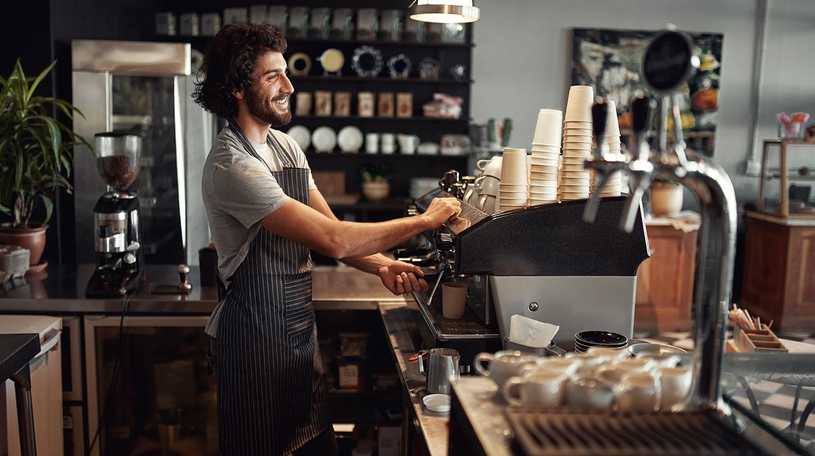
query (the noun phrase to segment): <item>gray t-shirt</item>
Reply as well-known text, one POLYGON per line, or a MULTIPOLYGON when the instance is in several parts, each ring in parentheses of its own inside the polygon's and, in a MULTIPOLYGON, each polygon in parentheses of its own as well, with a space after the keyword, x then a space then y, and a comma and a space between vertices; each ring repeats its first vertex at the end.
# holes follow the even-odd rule
MULTIPOLYGON (((279 171, 293 163, 296 167, 310 169, 305 155, 296 142, 283 132, 270 129, 270 133, 285 150, 280 151, 265 144, 253 144, 255 150, 266 164, 249 154, 235 135, 229 128, 225 128, 218 134, 205 164, 202 181, 202 192, 213 241, 218 252, 220 276, 227 282, 246 257, 251 243, 261 228, 261 220, 283 205, 288 198, 270 171, 279 171)), ((309 190, 316 189, 311 173, 309 173, 309 190)))

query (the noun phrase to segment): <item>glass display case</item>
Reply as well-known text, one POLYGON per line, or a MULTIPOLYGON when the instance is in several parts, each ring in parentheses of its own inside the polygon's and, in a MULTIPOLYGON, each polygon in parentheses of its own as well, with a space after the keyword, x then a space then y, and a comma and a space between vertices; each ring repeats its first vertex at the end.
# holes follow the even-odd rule
POLYGON ((210 371, 207 354, 208 337, 203 330, 208 317, 129 317, 124 320, 124 336, 120 338, 120 317, 87 317, 85 321, 85 338, 88 391, 88 440, 92 442, 98 431, 98 437, 91 454, 121 456, 141 454, 184 455, 216 455, 218 450, 217 407, 217 390, 215 378, 210 371))
MULTIPOLYGON (((123 131, 140 134, 143 144, 140 171, 133 189, 138 196, 141 250, 147 264, 197 264, 197 251, 209 243, 208 227, 200 191, 200 181, 204 162, 214 136, 214 116, 206 112, 191 99, 194 83, 190 44, 76 40, 72 42, 73 88, 74 104, 85 114, 74 118, 73 130, 93 145, 96 132, 123 131)), ((106 189, 97 171, 93 153, 82 147, 74 152, 74 165, 76 233, 76 256, 79 263, 94 263, 94 237, 93 206, 106 189)))

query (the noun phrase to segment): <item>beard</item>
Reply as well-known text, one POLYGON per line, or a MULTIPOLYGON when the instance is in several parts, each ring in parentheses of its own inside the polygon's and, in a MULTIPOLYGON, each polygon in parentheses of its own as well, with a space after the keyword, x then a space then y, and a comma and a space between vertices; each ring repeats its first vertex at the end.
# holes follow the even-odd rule
POLYGON ((288 124, 291 121, 292 115, 287 102, 285 110, 276 103, 283 98, 288 98, 289 95, 282 95, 272 99, 264 96, 257 91, 250 88, 246 93, 246 103, 250 114, 263 122, 276 127, 288 124))

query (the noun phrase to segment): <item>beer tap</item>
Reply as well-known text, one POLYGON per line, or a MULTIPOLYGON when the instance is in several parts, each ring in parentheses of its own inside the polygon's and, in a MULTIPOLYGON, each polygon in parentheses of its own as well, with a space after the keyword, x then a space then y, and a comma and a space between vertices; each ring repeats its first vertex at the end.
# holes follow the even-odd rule
POLYGON ((625 162, 620 162, 606 161, 605 156, 608 151, 608 143, 604 140, 607 118, 611 115, 616 115, 616 112, 608 112, 611 106, 603 99, 599 99, 599 101, 592 106, 592 131, 594 138, 594 148, 592 160, 585 162, 585 168, 594 170, 596 186, 595 191, 590 197, 584 210, 583 219, 588 223, 594 223, 601 199, 600 193, 614 173, 622 171, 625 167, 625 162))
MULTIPOLYGON (((683 137, 677 90, 692 76, 698 62, 691 39, 684 33, 671 29, 657 35, 647 47, 643 57, 642 72, 643 79, 649 88, 660 97, 657 150, 652 154, 645 136, 652 123, 653 101, 641 96, 632 101, 633 126, 635 137, 629 162, 616 169, 606 166, 602 158, 602 146, 595 150, 593 160, 586 162, 585 167, 594 169, 600 178, 595 194, 600 193, 608 175, 620 170, 628 174, 631 189, 621 221, 621 228, 630 232, 637 215, 643 193, 654 178, 681 184, 690 190, 700 201, 702 223, 699 231, 697 259, 694 282, 695 348, 693 359, 694 377, 690 396, 676 409, 716 408, 726 413, 728 409, 721 400, 720 381, 724 348, 726 315, 730 302, 736 228, 736 200, 732 183, 724 170, 707 157, 693 153, 687 154, 683 137), (667 126, 669 115, 673 120, 673 145, 668 147, 667 126)), ((594 220, 599 199, 593 197, 587 205, 584 217, 588 222, 594 220)), ((603 129, 599 126, 593 130, 596 136, 603 129)), ((602 105, 596 106, 599 120, 602 105)))

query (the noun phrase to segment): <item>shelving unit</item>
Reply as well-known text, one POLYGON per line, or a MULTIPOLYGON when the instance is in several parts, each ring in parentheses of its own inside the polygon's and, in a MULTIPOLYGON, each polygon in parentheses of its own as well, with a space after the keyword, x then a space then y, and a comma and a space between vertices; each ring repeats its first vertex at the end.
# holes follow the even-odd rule
MULTIPOLYGON (((376 93, 387 92, 408 92, 412 94, 413 113, 412 117, 308 116, 294 115, 290 125, 281 129, 285 131, 292 126, 301 125, 313 132, 317 127, 328 126, 338 133, 341 128, 354 125, 364 133, 416 134, 422 142, 439 142, 444 134, 469 135, 472 76, 472 27, 467 25, 464 43, 310 38, 287 38, 288 46, 286 57, 298 52, 306 53, 313 61, 308 75, 292 75, 291 80, 297 93, 323 91, 351 93, 351 114, 358 114, 357 94, 363 91, 376 93), (386 64, 377 77, 360 77, 350 68, 354 50, 361 46, 371 46, 381 51, 384 62, 394 55, 403 54, 413 63, 408 78, 391 78, 386 64), (459 119, 431 118, 423 116, 422 105, 433 99, 433 93, 444 93, 463 99, 462 113, 459 119), (338 74, 326 74, 317 59, 328 48, 339 49, 343 54, 345 62, 338 74), (418 63, 427 56, 440 62, 440 73, 438 79, 423 79, 418 77, 418 63), (456 65, 464 65, 465 73, 454 78, 449 69, 456 65)), ((387 170, 391 189, 389 201, 408 201, 410 179, 414 177, 439 177, 449 169, 467 172, 468 156, 432 155, 364 154, 364 149, 358 154, 306 152, 310 166, 314 171, 344 171, 346 194, 361 194, 361 171, 368 166, 387 170)), ((402 215, 406 207, 392 204, 368 204, 362 202, 352 205, 331 205, 339 217, 346 215, 358 220, 380 220, 402 215)), ((209 13, 231 7, 250 6, 227 0, 202 0, 198 2, 181 1, 170 9, 177 17, 186 12, 209 13)), ((383 0, 375 2, 364 0, 345 0, 327 5, 309 1, 302 3, 310 7, 352 8, 405 9, 407 4, 396 0, 383 0)), ((188 42, 196 50, 204 53, 212 36, 156 36, 156 40, 167 42, 188 42)), ((291 99, 292 111, 296 112, 296 95, 291 99)))
MULTIPOLYGON (((800 181, 811 182, 815 181, 815 175, 807 174, 797 176, 792 174, 789 168, 789 154, 793 145, 808 145, 815 149, 815 144, 807 143, 801 140, 787 139, 768 139, 763 141, 762 158, 762 164, 757 205, 759 211, 786 219, 802 219, 815 220, 815 207, 807 204, 805 207, 806 211, 800 211, 796 212, 791 210, 789 192, 791 181, 800 181), (766 201, 766 193, 769 181, 778 179, 778 206, 769 206, 766 201), (771 146, 777 146, 778 154, 778 168, 769 168, 768 163, 771 146)), ((811 154, 811 149, 804 152, 811 154)), ((815 171, 814 165, 812 171, 815 171)))

